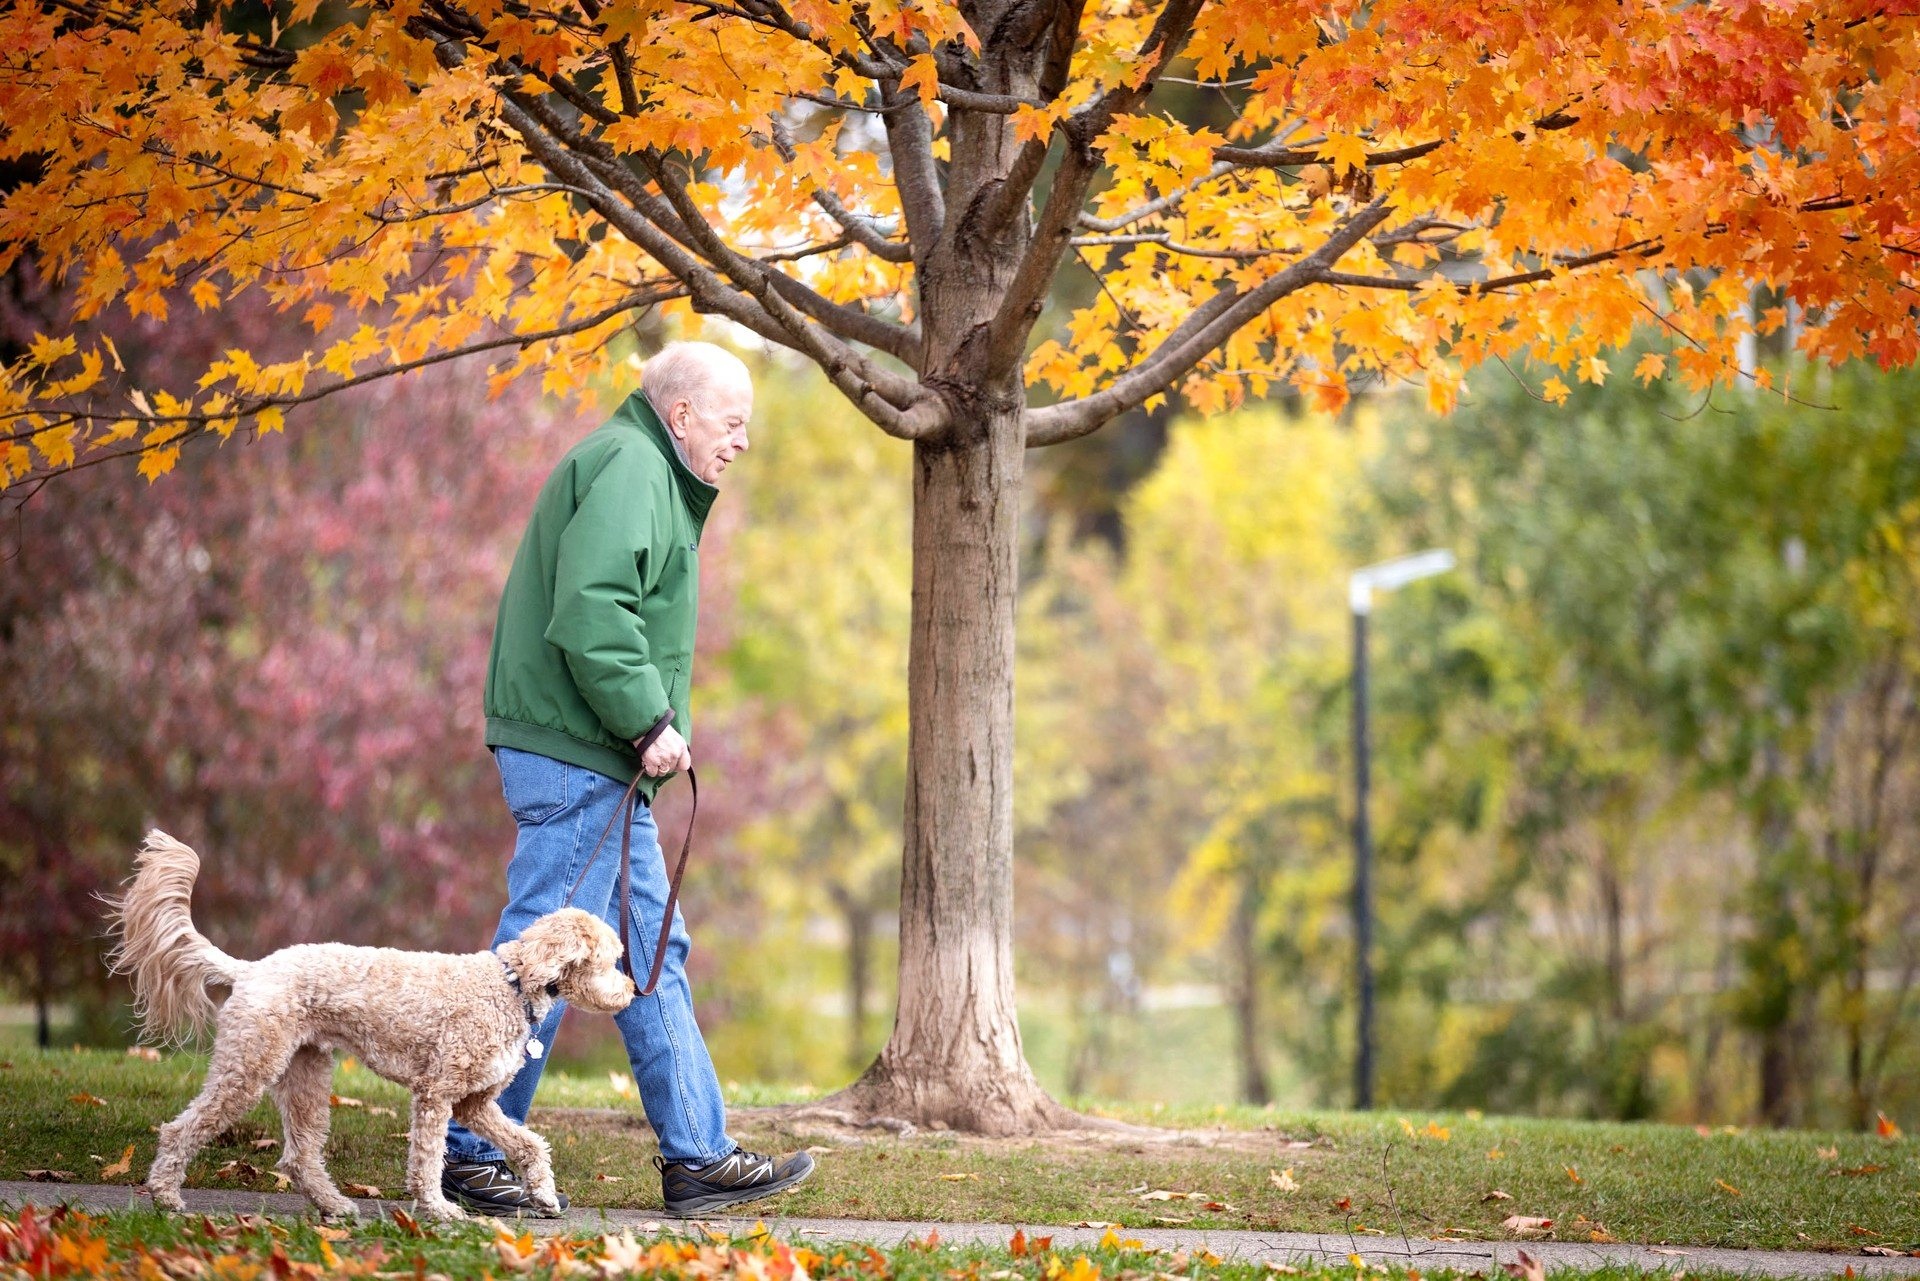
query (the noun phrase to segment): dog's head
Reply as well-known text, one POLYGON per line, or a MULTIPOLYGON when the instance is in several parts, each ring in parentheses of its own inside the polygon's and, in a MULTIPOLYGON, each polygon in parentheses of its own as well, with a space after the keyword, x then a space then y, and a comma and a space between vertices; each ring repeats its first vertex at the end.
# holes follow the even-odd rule
POLYGON ((622 1010, 634 999, 635 987, 631 979, 616 968, 622 951, 617 934, 606 923, 584 910, 564 908, 536 919, 516 940, 498 949, 510 960, 526 988, 533 989, 553 985, 562 999, 585 1010, 612 1014, 622 1010))

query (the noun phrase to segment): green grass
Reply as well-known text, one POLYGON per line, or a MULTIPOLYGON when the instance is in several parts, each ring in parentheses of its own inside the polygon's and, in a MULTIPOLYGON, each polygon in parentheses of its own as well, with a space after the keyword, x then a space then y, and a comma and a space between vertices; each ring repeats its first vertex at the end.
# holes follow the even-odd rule
MULTIPOLYGON (((982 1220, 1044 1225, 1096 1220, 1140 1228, 1186 1222, 1195 1227, 1501 1237, 1501 1220, 1514 1213, 1553 1219, 1557 1239, 1587 1241, 1597 1232, 1620 1241, 1854 1251, 1868 1244, 1920 1248, 1920 1143, 1849 1134, 1754 1130, 1700 1134, 1691 1128, 1415 1113, 1354 1113, 1127 1105, 1094 1109, 1116 1118, 1165 1127, 1207 1127, 1182 1139, 989 1141, 944 1134, 835 1136, 828 1127, 757 1108, 738 1114, 732 1132, 751 1147, 821 1147, 819 1174, 775 1203, 781 1214, 881 1219, 982 1220), (1204 1200, 1147 1200, 1141 1189, 1204 1194, 1204 1200), (1290 1170, 1297 1192, 1276 1188, 1273 1175, 1290 1170), (1483 1200, 1496 1188, 1512 1199, 1483 1200)), ((153 1127, 182 1108, 200 1082, 201 1059, 181 1054, 152 1063, 100 1051, 18 1054, 0 1074, 0 1178, 18 1178, 30 1168, 66 1169, 86 1181, 133 1144, 132 1171, 117 1182, 135 1183, 153 1156, 153 1127)), ((607 1079, 552 1072, 533 1123, 554 1142, 558 1181, 581 1206, 658 1207, 653 1144, 633 1099, 618 1099, 607 1079)), ((406 1097, 363 1070, 342 1068, 334 1089, 363 1105, 336 1107, 328 1161, 337 1178, 400 1193, 406 1097)), ((277 1119, 264 1104, 195 1161, 189 1180, 197 1186, 274 1186, 229 1161, 270 1168, 276 1152, 253 1143, 278 1136, 277 1119)), ((734 1105, 779 1101, 765 1092, 732 1089, 734 1105)))

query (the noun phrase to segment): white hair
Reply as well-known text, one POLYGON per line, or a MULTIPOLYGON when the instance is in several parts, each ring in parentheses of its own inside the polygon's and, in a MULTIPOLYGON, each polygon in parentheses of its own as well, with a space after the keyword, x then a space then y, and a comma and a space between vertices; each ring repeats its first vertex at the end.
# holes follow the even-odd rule
POLYGON ((744 363, 732 353, 715 344, 698 341, 677 341, 669 343, 644 364, 640 387, 656 412, 664 419, 675 403, 685 399, 704 412, 714 382, 735 373, 744 382, 750 382, 750 374, 744 363))

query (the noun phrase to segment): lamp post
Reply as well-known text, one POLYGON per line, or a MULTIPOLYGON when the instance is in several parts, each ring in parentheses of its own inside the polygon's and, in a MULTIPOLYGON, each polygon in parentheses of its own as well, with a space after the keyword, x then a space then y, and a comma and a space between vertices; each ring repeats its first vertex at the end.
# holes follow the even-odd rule
POLYGON ((1356 1054, 1354 1070, 1355 1107, 1368 1110, 1373 1104, 1373 1025, 1374 979, 1371 961, 1372 927, 1371 872, 1372 851, 1369 819, 1370 747, 1368 713, 1367 627, 1375 590, 1385 592, 1455 568, 1456 558, 1450 550, 1435 549, 1367 566, 1350 574, 1349 599, 1353 625, 1353 662, 1352 695, 1355 778, 1353 916, 1357 991, 1356 1054))

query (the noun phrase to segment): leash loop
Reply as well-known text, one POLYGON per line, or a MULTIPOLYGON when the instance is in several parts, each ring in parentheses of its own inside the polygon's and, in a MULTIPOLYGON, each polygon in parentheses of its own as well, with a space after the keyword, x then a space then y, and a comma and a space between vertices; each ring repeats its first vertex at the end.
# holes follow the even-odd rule
MULTIPOLYGON (((617 886, 620 906, 621 970, 631 979, 635 977, 632 961, 629 882, 630 874, 631 827, 637 815, 639 789, 647 774, 641 764, 562 904, 570 907, 575 894, 592 867, 617 822, 622 828, 617 886)), ((636 994, 641 997, 653 995, 661 975, 680 886, 689 857, 698 804, 698 790, 696 773, 691 768, 686 772, 692 791, 692 807, 678 860, 669 878, 669 889, 648 981, 636 994)), ((669 708, 635 744, 641 757, 670 725, 674 714, 669 708)))

